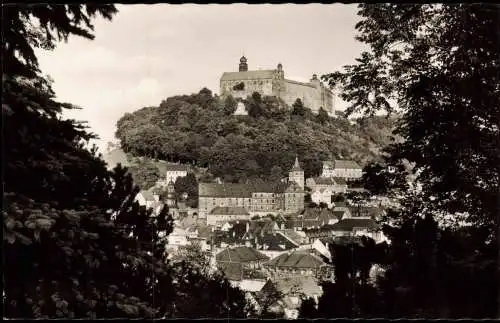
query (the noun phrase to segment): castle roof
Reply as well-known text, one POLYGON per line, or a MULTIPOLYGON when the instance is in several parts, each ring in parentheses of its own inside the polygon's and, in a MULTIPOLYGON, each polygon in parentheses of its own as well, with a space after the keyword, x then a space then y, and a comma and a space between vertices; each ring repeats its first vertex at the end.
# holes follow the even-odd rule
POLYGON ((333 161, 324 161, 323 164, 325 166, 336 169, 362 169, 362 168, 356 161, 352 160, 335 160, 333 161))
POLYGON ((255 70, 255 71, 233 72, 224 72, 221 78, 221 81, 235 81, 241 80, 264 79, 272 79, 274 75, 275 71, 273 70, 255 70))

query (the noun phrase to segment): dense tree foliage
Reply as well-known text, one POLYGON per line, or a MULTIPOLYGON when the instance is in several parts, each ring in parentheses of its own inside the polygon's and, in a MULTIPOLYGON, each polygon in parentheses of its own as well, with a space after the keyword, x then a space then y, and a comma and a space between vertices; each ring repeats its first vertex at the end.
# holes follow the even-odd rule
MULTIPOLYGON (((203 303, 205 299, 192 284, 200 284, 213 298, 210 306, 191 308, 191 312, 203 316, 225 317, 233 313, 237 316, 246 311, 242 292, 233 288, 228 296, 227 282, 219 277, 211 278, 189 273, 191 269, 168 264, 165 260, 163 237, 171 231, 171 220, 166 207, 158 216, 152 217, 152 211, 139 206, 133 199, 139 190, 126 170, 119 166, 109 172, 94 149, 88 149, 87 143, 93 136, 78 122, 62 119, 61 113, 64 109, 73 108, 71 104, 57 102, 49 79, 41 74, 33 48, 53 49, 56 45, 56 38, 65 39, 71 34, 93 39, 91 20, 98 14, 110 19, 116 12, 114 5, 37 5, 23 7, 6 6, 2 8, 3 39, 2 54, 4 72, 3 79, 2 113, 5 138, 3 147, 8 158, 4 161, 3 255, 4 259, 4 316, 12 318, 147 318, 179 316, 175 306, 186 308, 186 304, 203 303)), ((200 92, 200 100, 209 104, 212 97, 200 92)))
POLYGON ((397 111, 402 115, 396 131, 404 140, 394 144, 391 150, 392 159, 406 159, 413 163, 418 180, 422 185, 423 208, 431 205, 434 211, 442 210, 447 213, 468 213, 468 220, 478 225, 489 226, 496 233, 496 217, 498 210, 500 154, 499 130, 500 118, 499 73, 499 7, 495 5, 452 4, 448 5, 428 4, 378 4, 361 6, 359 13, 363 20, 356 26, 360 33, 357 39, 370 46, 370 50, 362 54, 357 65, 346 66, 344 72, 337 72, 324 76, 330 83, 341 86, 343 99, 352 103, 347 112, 363 112, 370 114, 378 110, 397 111))
MULTIPOLYGON (((377 286, 379 297, 365 304, 380 309, 381 316, 391 317, 460 318, 490 318, 496 316, 498 293, 498 228, 499 172, 500 162, 499 145, 500 103, 498 75, 500 42, 499 5, 470 4, 361 4, 359 14, 363 18, 356 27, 360 33, 356 38, 369 46, 370 50, 361 54, 356 65, 346 66, 344 72, 336 72, 323 77, 333 85, 341 87, 343 99, 351 103, 347 113, 360 112, 370 115, 377 111, 399 112, 400 117, 395 131, 402 139, 389 146, 383 164, 367 166, 366 183, 371 192, 386 193, 404 193, 400 209, 389 212, 390 225, 386 225, 384 230, 391 240, 385 274, 377 286), (405 189, 404 178, 408 179, 408 171, 420 188, 416 190, 405 189), (465 220, 471 225, 449 225, 444 221, 451 215, 456 220, 465 220), (396 174, 390 174, 384 170, 389 165, 396 166, 396 174), (400 167, 405 163, 411 167, 400 167)), ((356 313, 370 313, 370 309, 357 302, 346 305, 349 310, 356 308, 356 313)), ((329 312, 328 317, 342 317, 345 313, 329 312)))
POLYGON ((374 264, 383 265, 387 262, 387 244, 383 243, 377 245, 373 239, 362 237, 360 242, 354 241, 338 242, 331 244, 329 249, 333 259, 334 265, 334 272, 335 282, 326 282, 322 283, 323 293, 316 308, 309 303, 302 304, 300 316, 305 318, 356 317, 381 317, 382 312, 379 305, 380 303, 376 288, 370 284, 370 270, 374 264))
MULTIPOLYGON (((351 124, 347 119, 330 117, 319 124, 315 116, 308 112, 305 116, 292 114, 292 110, 274 97, 262 97, 257 93, 247 98, 244 102, 250 116, 237 116, 227 115, 225 106, 227 102, 211 95, 209 90, 205 89, 197 94, 171 97, 161 103, 159 107, 150 107, 126 114, 118 121, 116 135, 121 141, 124 150, 137 156, 153 156, 175 162, 192 163, 200 167, 208 167, 212 174, 225 180, 237 182, 254 177, 271 177, 275 179, 285 177, 293 164, 296 154, 301 156, 300 160, 307 176, 319 175, 322 167, 321 161, 338 156, 351 157, 361 162, 376 159, 380 149, 390 142, 389 137, 393 121, 382 117, 374 117, 351 124)), ((309 110, 300 103, 300 109, 309 110)))
POLYGON ((146 190, 154 186, 159 179, 161 174, 159 168, 150 160, 144 159, 135 164, 134 164, 128 168, 131 174, 134 181, 141 189, 146 190))
POLYGON ((193 207, 197 207, 198 201, 198 183, 194 174, 190 172, 184 177, 178 177, 174 185, 176 194, 179 198, 182 194, 187 193, 187 198, 186 202, 188 206, 193 207))

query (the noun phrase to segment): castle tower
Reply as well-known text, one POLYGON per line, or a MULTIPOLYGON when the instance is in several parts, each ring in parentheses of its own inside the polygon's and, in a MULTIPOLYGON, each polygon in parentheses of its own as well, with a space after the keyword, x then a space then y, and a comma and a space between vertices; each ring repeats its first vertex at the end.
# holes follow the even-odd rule
POLYGON ((240 58, 239 71, 240 72, 244 72, 248 71, 248 69, 247 60, 245 56, 243 56, 240 58))
POLYGON ((318 79, 316 74, 313 74, 312 79, 311 77, 310 83, 314 84, 317 88, 320 88, 321 83, 319 79, 318 79))
POLYGON ((304 188, 304 172, 301 168, 298 159, 297 155, 295 161, 295 162, 290 172, 289 173, 289 182, 296 182, 303 190, 304 188))
POLYGON ((277 68, 277 74, 279 79, 284 79, 284 72, 283 67, 281 63, 278 63, 277 68))

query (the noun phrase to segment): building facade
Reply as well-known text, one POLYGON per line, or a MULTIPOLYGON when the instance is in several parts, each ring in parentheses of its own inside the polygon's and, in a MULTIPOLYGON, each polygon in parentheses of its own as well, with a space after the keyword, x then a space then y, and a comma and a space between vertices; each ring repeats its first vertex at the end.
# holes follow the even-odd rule
POLYGON ((362 178, 362 167, 356 162, 352 160, 335 160, 333 161, 327 161, 323 162, 322 177, 335 177, 342 178, 346 180, 354 180, 362 178))
POLYGON ((164 187, 168 186, 170 182, 175 183, 178 178, 187 176, 188 171, 188 167, 186 165, 178 164, 162 163, 157 165, 160 171, 162 178, 157 182, 159 186, 163 186, 164 187))
POLYGON ((264 96, 274 96, 283 100, 287 105, 291 106, 297 99, 301 99, 304 105, 317 114, 322 107, 329 114, 334 114, 333 98, 333 94, 314 74, 310 81, 306 83, 285 79, 285 76, 282 64, 278 64, 276 69, 249 71, 246 57, 242 56, 240 60, 239 68, 239 72, 224 72, 220 80, 220 94, 222 97, 230 95, 236 98, 245 98, 257 92, 264 96))
POLYGON ((217 207, 228 207, 232 208, 239 207, 246 209, 251 216, 256 215, 276 214, 280 212, 287 213, 295 213, 304 209, 304 176, 297 159, 290 172, 288 183, 271 183, 251 184, 229 183, 199 183, 198 189, 199 199, 199 217, 204 218, 217 207))

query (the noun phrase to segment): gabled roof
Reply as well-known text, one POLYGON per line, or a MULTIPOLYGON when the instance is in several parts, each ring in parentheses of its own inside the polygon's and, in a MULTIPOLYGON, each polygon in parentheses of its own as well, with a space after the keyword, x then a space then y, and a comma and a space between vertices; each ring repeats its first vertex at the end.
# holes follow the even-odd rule
POLYGON ((209 214, 214 215, 248 215, 249 217, 250 213, 243 207, 222 207, 218 206, 213 209, 209 214))
POLYGON ((326 264, 317 256, 304 251, 295 251, 295 252, 283 254, 271 260, 265 264, 265 266, 272 267, 279 267, 298 268, 296 269, 305 268, 318 268, 326 264))
POLYGON ((346 211, 335 211, 334 209, 333 213, 335 217, 336 216, 338 220, 341 220, 345 212, 346 211))
POLYGON ((362 168, 356 161, 352 160, 335 160, 333 161, 324 161, 323 164, 325 166, 336 169, 362 169, 362 168))
POLYGON ((348 219, 343 219, 336 223, 331 226, 333 231, 351 231, 355 228, 367 228, 365 229, 376 231, 380 229, 379 225, 373 219, 363 218, 346 218, 348 219))
POLYGON ((249 226, 248 232, 245 236, 252 238, 255 236, 271 232, 273 231, 276 224, 278 224, 274 221, 270 220, 261 220, 259 221, 250 221, 249 226))
POLYGON ((267 245, 263 250, 275 251, 281 251, 293 249, 299 246, 299 244, 293 242, 280 233, 266 233, 262 236, 256 236, 257 243, 262 246, 267 245))
POLYGON ((236 81, 241 80, 264 79, 272 79, 274 75, 275 70, 258 70, 254 71, 234 72, 224 72, 220 80, 223 81, 236 81))
POLYGON ((264 261, 270 258, 251 247, 242 246, 241 247, 229 248, 226 249, 217 254, 216 257, 217 262, 230 262, 245 263, 259 261, 264 261))
POLYGON ((155 193, 157 193, 157 189, 153 187, 147 190, 141 190, 139 193, 143 196, 146 201, 155 201, 154 196, 155 193))
POLYGON ((299 245, 304 242, 305 238, 305 237, 302 236, 295 231, 293 230, 288 229, 281 232, 283 234, 290 239, 295 242, 299 244, 299 245))

